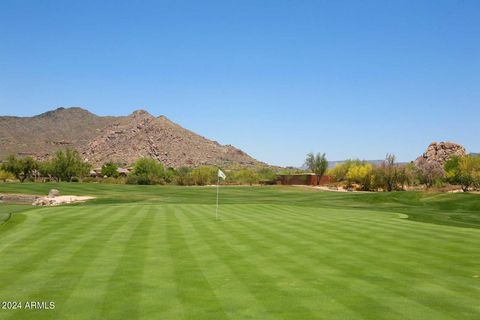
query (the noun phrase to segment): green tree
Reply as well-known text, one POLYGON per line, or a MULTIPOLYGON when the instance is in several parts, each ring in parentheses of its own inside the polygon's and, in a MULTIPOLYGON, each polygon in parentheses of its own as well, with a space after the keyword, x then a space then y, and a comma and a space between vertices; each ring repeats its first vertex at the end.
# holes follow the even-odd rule
POLYGON ((446 162, 444 167, 446 172, 447 181, 451 183, 461 185, 463 191, 466 192, 472 187, 480 187, 480 156, 472 156, 468 156, 460 157, 453 157, 446 162))
POLYGON ((317 175, 317 183, 320 182, 321 178, 325 173, 328 167, 328 161, 325 153, 321 154, 322 153, 318 153, 315 155, 312 153, 308 153, 305 162, 305 164, 309 170, 310 170, 317 175))
POLYGON ((142 184, 146 185, 155 184, 163 184, 164 182, 165 172, 163 164, 153 159, 144 157, 137 160, 134 166, 132 177, 129 181, 136 181, 137 184, 142 184))
POLYGON ((111 162, 104 164, 101 169, 101 174, 102 176, 113 177, 115 178, 119 176, 118 169, 118 165, 115 164, 111 162))
POLYGON ((18 158, 13 155, 8 155, 6 162, 2 166, 3 170, 12 174, 19 180, 23 183, 25 180, 33 177, 34 173, 38 168, 38 164, 32 157, 18 158))
POLYGON ((61 150, 57 151, 54 158, 47 164, 41 170, 47 173, 58 181, 66 181, 70 182, 75 177, 82 177, 87 176, 91 168, 91 165, 83 160, 77 150, 66 149, 65 151, 61 150))

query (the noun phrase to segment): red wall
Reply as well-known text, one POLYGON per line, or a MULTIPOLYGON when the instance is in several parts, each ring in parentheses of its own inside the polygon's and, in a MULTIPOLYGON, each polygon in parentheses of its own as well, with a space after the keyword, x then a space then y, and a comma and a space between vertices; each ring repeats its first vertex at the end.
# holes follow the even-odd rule
POLYGON ((322 176, 318 184, 317 181, 317 176, 315 175, 305 175, 299 174, 297 175, 279 175, 278 180, 279 183, 283 185, 309 185, 313 186, 320 185, 325 185, 331 182, 331 177, 327 176, 322 176))

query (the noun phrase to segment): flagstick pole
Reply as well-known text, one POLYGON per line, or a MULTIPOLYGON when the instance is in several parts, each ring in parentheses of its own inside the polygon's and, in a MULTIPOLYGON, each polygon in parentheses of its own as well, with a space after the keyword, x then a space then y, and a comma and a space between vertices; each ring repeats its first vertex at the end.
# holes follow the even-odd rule
POLYGON ((218 214, 219 198, 219 184, 220 178, 218 175, 217 180, 217 187, 216 204, 216 220, 218 220, 218 214))

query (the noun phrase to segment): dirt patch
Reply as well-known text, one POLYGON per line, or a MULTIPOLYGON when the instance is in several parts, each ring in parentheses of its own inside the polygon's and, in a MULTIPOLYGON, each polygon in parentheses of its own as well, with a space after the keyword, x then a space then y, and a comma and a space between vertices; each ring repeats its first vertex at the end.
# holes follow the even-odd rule
POLYGON ((317 186, 297 185, 292 185, 295 187, 302 187, 310 189, 325 191, 334 192, 338 192, 347 193, 345 192, 352 193, 373 193, 373 191, 364 191, 348 190, 342 189, 344 188, 337 187, 317 186))
POLYGON ((24 204, 30 204, 39 198, 41 198, 41 196, 37 195, 17 194, 0 194, 0 201, 5 203, 24 204))
POLYGON ((54 206, 58 205, 76 203, 80 202, 84 202, 88 200, 94 199, 96 197, 86 196, 85 196, 63 195, 65 196, 47 197, 41 197, 35 200, 32 204, 32 205, 37 206, 54 206))

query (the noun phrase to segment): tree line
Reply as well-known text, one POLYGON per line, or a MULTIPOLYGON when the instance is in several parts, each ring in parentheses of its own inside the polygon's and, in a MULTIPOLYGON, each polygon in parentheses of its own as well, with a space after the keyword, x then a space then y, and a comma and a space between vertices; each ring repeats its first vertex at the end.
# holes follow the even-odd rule
POLYGON ((422 185, 427 188, 435 186, 441 186, 445 184, 457 185, 461 187, 463 191, 467 191, 480 188, 480 156, 468 155, 460 157, 456 156, 451 157, 443 166, 438 163, 421 158, 418 161, 406 164, 397 164, 395 155, 391 154, 387 154, 386 159, 377 165, 365 161, 355 160, 348 160, 326 171, 326 174, 330 176, 338 183, 342 183, 346 186, 352 188, 356 187, 361 190, 370 191, 376 191, 381 190, 386 191, 403 190, 408 186, 418 186, 422 185))
MULTIPOLYGON (((394 154, 387 154, 386 158, 379 164, 374 164, 359 160, 348 160, 329 169, 325 153, 309 153, 306 158, 305 163, 307 170, 299 169, 292 169, 274 170, 268 167, 252 168, 240 168, 228 171, 226 183, 235 184, 243 184, 274 183, 278 174, 298 174, 311 172, 316 174, 319 182, 323 175, 328 175, 334 184, 349 188, 368 191, 388 191, 403 190, 410 186, 418 186, 422 185, 429 188, 447 183, 460 186, 463 191, 467 191, 480 188, 480 156, 469 155, 461 157, 453 156, 442 166, 435 162, 430 162, 423 158, 413 163, 399 164, 394 154)), ((101 167, 100 178, 90 177, 92 167, 89 163, 83 160, 77 151, 68 149, 59 151, 49 160, 37 161, 30 157, 19 158, 13 155, 8 156, 5 162, 1 165, 0 180, 16 179, 22 182, 42 178, 48 181, 64 181, 69 182, 82 181, 87 182, 94 181, 110 183, 121 183, 147 185, 160 184, 193 185, 207 185, 216 183, 218 168, 213 166, 166 168, 162 163, 150 158, 141 158, 136 161, 130 173, 125 177, 121 177, 119 171, 119 165, 114 163, 106 163, 101 167)))
MULTIPOLYGON (((44 161, 37 161, 30 157, 19 158, 13 155, 8 156, 6 160, 0 167, 0 180, 18 179, 20 182, 37 180, 41 177, 44 181, 69 182, 75 182, 79 181, 88 182, 96 181, 101 182, 135 184, 144 185, 165 184, 188 185, 202 185, 215 184, 217 180, 218 167, 210 166, 202 166, 195 168, 184 167, 176 168, 166 168, 162 163, 150 158, 141 158, 136 161, 131 171, 126 177, 120 176, 119 165, 111 162, 103 165, 100 174, 100 178, 90 176, 92 165, 83 160, 78 152, 74 150, 67 149, 56 152, 52 159, 44 161)), ((239 168, 235 170, 230 170, 225 183, 240 184, 255 184, 262 180, 274 180, 277 174, 267 166, 259 168, 239 168)))

